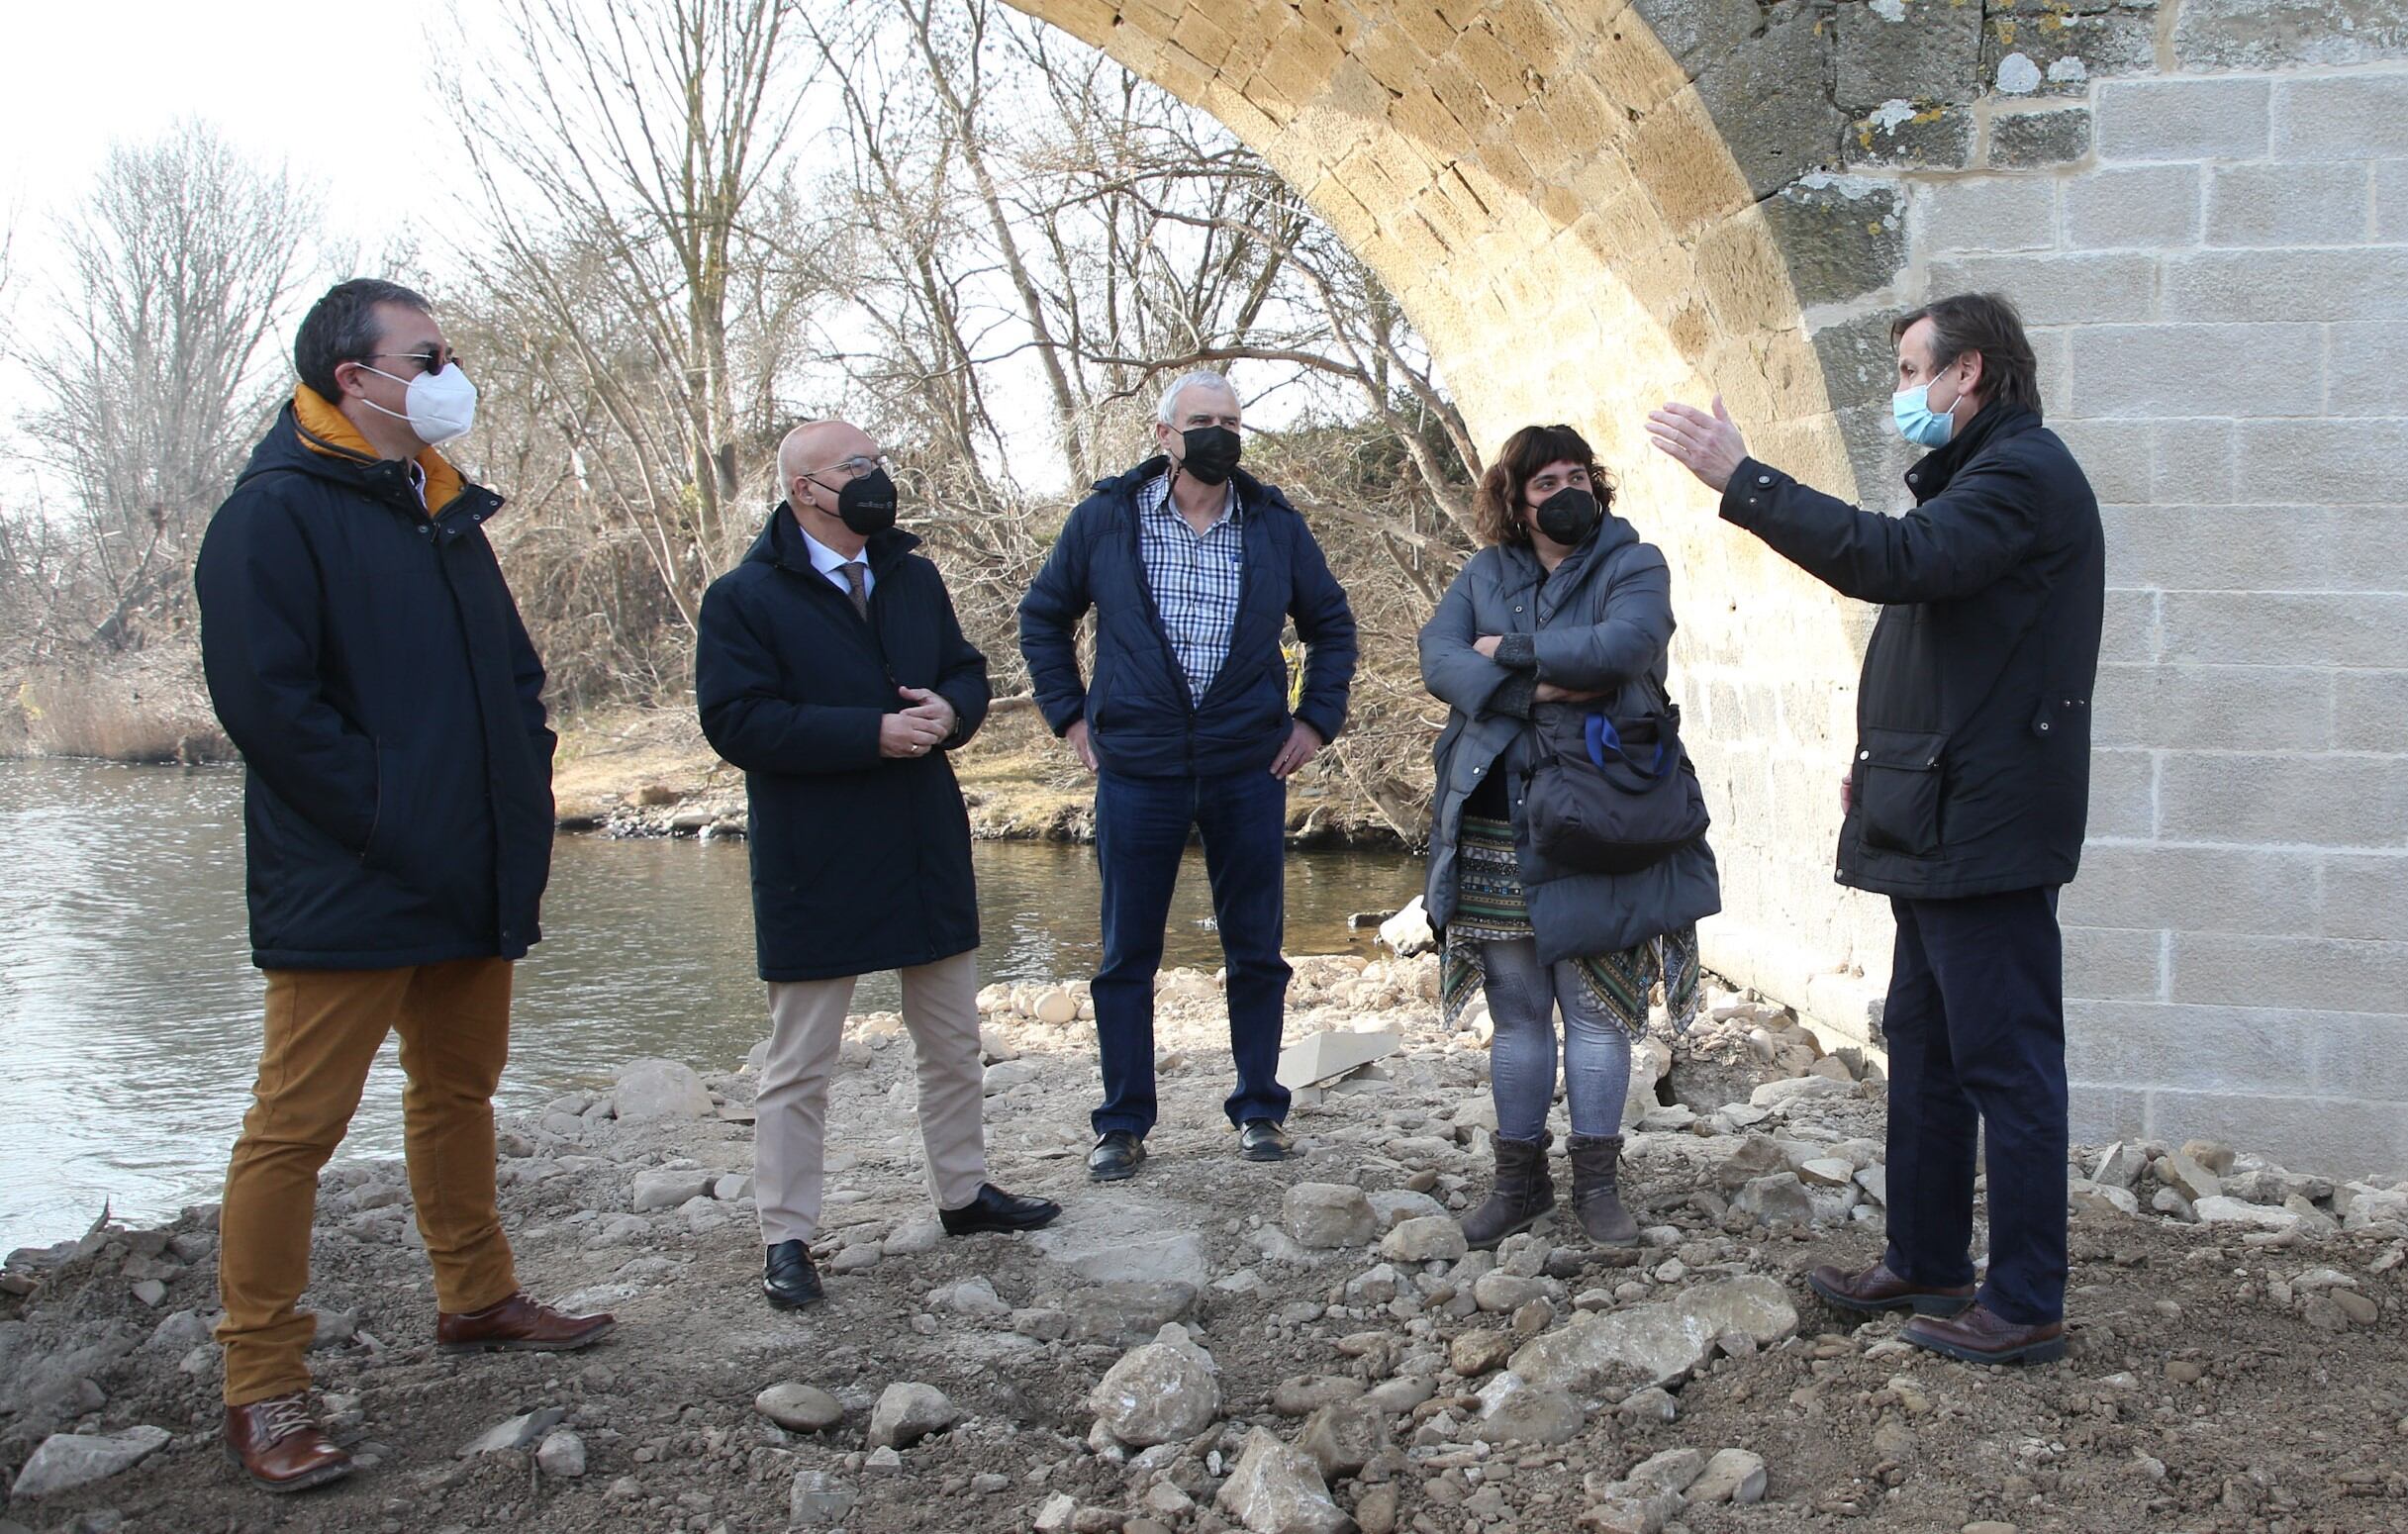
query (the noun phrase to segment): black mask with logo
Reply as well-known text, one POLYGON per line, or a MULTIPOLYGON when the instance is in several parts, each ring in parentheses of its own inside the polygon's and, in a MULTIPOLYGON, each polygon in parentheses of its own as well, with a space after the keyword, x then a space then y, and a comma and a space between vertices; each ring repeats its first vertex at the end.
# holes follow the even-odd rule
POLYGON ((1184 457, 1180 467, 1197 481, 1208 486, 1225 483, 1241 459, 1242 443, 1237 431, 1221 426, 1205 426, 1187 430, 1182 435, 1184 457))
POLYGON ((865 537, 893 527, 897 517, 897 487, 884 469, 880 468, 847 481, 837 495, 837 515, 849 530, 865 537))
POLYGON ((1594 496, 1578 486, 1566 486, 1536 507, 1533 520, 1537 529, 1559 545, 1576 548, 1593 534, 1601 524, 1603 513, 1594 496))

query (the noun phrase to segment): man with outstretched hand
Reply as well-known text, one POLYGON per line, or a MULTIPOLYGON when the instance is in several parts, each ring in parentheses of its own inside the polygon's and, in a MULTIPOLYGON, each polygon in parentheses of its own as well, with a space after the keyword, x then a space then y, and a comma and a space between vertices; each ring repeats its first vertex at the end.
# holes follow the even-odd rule
POLYGON ((1721 515, 1843 595, 1883 605, 1864 662, 1837 873, 1840 883, 1890 897, 1898 930, 1882 1026, 1889 1052, 1887 1252, 1865 1271, 1817 1268, 1808 1282, 1828 1302, 1850 1311, 1913 1310, 1905 1340, 1952 1357, 1981 1363, 2040 1362, 2063 1357, 2067 1241, 2068 1101, 2058 891, 2075 875, 2086 821, 2090 717, 2103 610, 2103 539, 2095 496, 2065 444, 2043 426, 2034 355, 2013 306, 1990 294, 1944 297, 1896 320, 1896 430, 1927 452, 1904 477, 1917 505, 1898 519, 1858 510, 1752 459, 1717 398, 1712 413, 1669 403, 1648 422, 1653 442, 1721 496, 1721 515), (1970 1253, 1977 1136, 1986 1135, 1991 1262, 1978 1293, 1970 1253))

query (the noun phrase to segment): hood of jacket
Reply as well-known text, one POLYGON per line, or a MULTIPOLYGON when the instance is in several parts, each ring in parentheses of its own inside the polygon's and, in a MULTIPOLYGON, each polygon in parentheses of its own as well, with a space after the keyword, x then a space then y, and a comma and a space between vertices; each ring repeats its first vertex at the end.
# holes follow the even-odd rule
MULTIPOLYGON (((245 475, 267 468, 290 469, 343 485, 379 499, 415 505, 417 500, 402 460, 381 458, 341 411, 306 384, 300 385, 254 452, 245 475)), ((456 466, 432 446, 419 455, 417 462, 425 478, 425 506, 430 514, 439 514, 471 486, 456 466)))

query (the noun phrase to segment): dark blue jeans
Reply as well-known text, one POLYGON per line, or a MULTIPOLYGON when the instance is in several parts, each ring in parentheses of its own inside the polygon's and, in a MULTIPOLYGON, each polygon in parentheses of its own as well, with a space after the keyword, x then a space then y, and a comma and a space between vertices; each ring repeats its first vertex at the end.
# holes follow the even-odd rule
POLYGON ((1992 896, 1947 900, 1892 900, 1898 933, 1882 1025, 1889 1051, 1887 1161, 1889 1268, 1905 1280, 1937 1287, 1969 1284, 1977 1134, 1985 1133, 1991 1256, 1978 1302, 2012 1324, 2033 1325, 2062 1319, 2068 1265, 2068 1091, 2064 1052, 2062 947, 2055 889, 2034 889, 1992 896))
POLYGON ((1266 770, 1216 777, 1138 778, 1100 773, 1096 797, 1097 847, 1102 878, 1104 961, 1092 984, 1105 1096, 1091 1120, 1098 1135, 1115 1129, 1146 1135, 1158 1117, 1154 1066, 1154 989, 1173 890, 1191 830, 1200 831, 1227 972, 1225 994, 1237 1083, 1225 1105, 1232 1125, 1259 1117, 1284 1122, 1291 1096, 1275 1079, 1290 967, 1283 957, 1286 787, 1266 770))

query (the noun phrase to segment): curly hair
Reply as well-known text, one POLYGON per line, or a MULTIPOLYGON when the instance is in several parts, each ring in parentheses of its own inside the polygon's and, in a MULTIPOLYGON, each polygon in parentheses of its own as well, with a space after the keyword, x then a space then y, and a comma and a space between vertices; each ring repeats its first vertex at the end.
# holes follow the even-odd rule
POLYGON ((1526 482, 1552 462, 1567 461, 1586 466, 1592 491, 1602 511, 1611 512, 1616 486, 1597 461, 1589 444, 1573 427, 1558 425, 1525 427, 1510 436, 1484 474, 1475 492, 1474 511, 1478 533, 1484 543, 1529 545, 1531 538, 1520 514, 1526 482))

